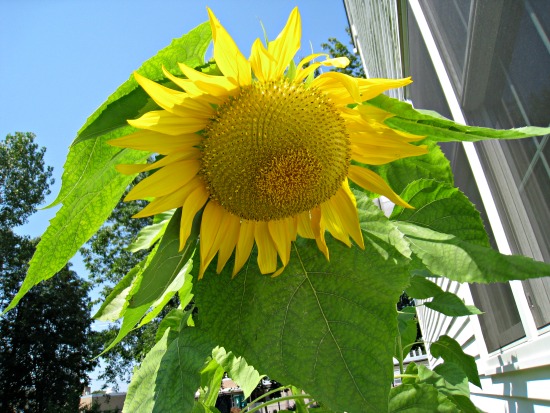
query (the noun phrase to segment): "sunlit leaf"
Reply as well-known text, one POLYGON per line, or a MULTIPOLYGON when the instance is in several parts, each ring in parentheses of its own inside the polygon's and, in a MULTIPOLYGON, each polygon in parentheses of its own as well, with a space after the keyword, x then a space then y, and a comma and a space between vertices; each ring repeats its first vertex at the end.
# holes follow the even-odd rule
POLYGON ((550 133, 550 128, 536 127, 530 126, 521 128, 506 130, 498 130, 480 127, 462 125, 439 116, 433 116, 425 112, 416 111, 410 104, 386 96, 382 94, 366 103, 375 106, 395 115, 384 122, 391 127, 405 131, 413 134, 425 136, 434 141, 439 142, 462 141, 477 141, 491 139, 519 139, 528 137, 545 135, 550 133))
POLYGON ((427 384, 402 384, 402 385, 392 388, 390 392, 389 407, 389 413, 460 413, 457 407, 444 395, 431 385, 427 384))

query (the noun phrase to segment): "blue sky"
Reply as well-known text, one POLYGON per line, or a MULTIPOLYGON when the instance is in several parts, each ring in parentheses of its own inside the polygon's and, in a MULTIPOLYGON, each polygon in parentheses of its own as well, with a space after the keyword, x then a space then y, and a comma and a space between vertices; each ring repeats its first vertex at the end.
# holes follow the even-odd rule
MULTIPOLYGON (((53 167, 56 182, 45 204, 52 202, 59 191, 63 164, 70 144, 80 128, 97 107, 146 60, 168 44, 207 19, 206 6, 210 7, 247 57, 254 39, 263 37, 260 21, 265 27, 269 38, 275 38, 284 25, 292 8, 298 5, 302 18, 302 47, 297 56, 304 56, 312 51, 321 52, 320 44, 333 36, 347 43, 345 28, 348 24, 342 0, 258 0, 254 1, 234 0, 184 0, 176 1, 110 0, 0 0, 0 137, 18 131, 35 133, 37 144, 47 147, 46 162, 53 167)), ((41 235, 56 212, 56 208, 38 211, 18 232, 34 236, 41 235)), ((85 270, 77 258, 74 268, 80 276, 86 276, 85 270)))

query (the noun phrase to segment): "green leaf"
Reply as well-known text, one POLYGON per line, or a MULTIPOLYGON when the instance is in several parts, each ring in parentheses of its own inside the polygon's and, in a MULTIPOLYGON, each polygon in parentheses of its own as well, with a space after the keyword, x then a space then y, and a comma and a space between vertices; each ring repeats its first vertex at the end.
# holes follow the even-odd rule
POLYGON ((182 290, 191 292, 192 286, 192 278, 189 274, 193 266, 192 254, 178 273, 172 280, 162 293, 151 305, 152 310, 146 314, 141 321, 138 327, 142 326, 148 323, 158 316, 158 315, 175 294, 182 290))
POLYGON ((30 288, 42 281, 50 278, 58 272, 78 250, 97 230, 108 217, 120 199, 122 194, 133 178, 118 173, 113 167, 118 164, 138 162, 147 158, 142 151, 122 150, 106 145, 105 141, 126 134, 131 129, 127 127, 113 132, 97 140, 86 141, 71 150, 66 163, 63 178, 63 187, 71 187, 65 191, 62 208, 58 211, 43 235, 29 264, 27 275, 19 291, 5 311, 14 307, 30 288))
POLYGON ((220 384, 222 381, 225 372, 223 368, 215 359, 211 359, 201 371, 201 395, 198 399, 206 406, 215 406, 220 389, 220 384), (204 394, 203 391, 207 391, 204 394))
POLYGON ((113 289, 109 295, 102 304, 100 308, 94 316, 93 318, 103 321, 115 321, 122 316, 128 303, 128 295, 132 289, 134 283, 145 265, 145 261, 142 261, 126 274, 123 278, 113 289))
POLYGON ((440 357, 446 362, 453 363, 458 366, 460 366, 467 376, 470 382, 481 388, 481 385, 474 357, 466 354, 455 340, 446 335, 441 335, 438 340, 430 345, 430 351, 433 357, 437 358, 440 357))
POLYGON ((151 248, 162 236, 175 210, 171 210, 155 216, 153 224, 145 227, 140 230, 136 238, 127 248, 129 252, 137 252, 137 251, 151 248))
POLYGON ((218 276, 211 269, 195 287, 195 298, 199 311, 199 327, 220 345, 243 357, 259 371, 264 371, 281 382, 294 383, 335 411, 382 413, 387 410, 388 391, 393 378, 394 339, 397 333, 397 319, 396 303, 408 278, 405 265, 408 261, 390 245, 385 245, 387 257, 382 255, 367 242, 365 252, 355 247, 349 248, 327 236, 327 242, 331 255, 329 263, 319 251, 314 240, 298 239, 293 247, 289 264, 281 275, 275 278, 260 275, 254 254, 239 274, 232 279, 230 265, 218 276))
POLYGON ((395 115, 385 121, 388 126, 414 134, 427 136, 431 140, 439 142, 464 141, 477 141, 491 139, 519 139, 529 137, 546 135, 550 133, 550 128, 534 127, 525 127, 516 129, 504 130, 498 130, 487 128, 461 125, 450 120, 446 119, 441 116, 433 116, 424 112, 420 112, 412 108, 410 104, 391 98, 381 94, 375 98, 370 100, 366 103, 382 109, 395 115))
POLYGON ((398 333, 400 337, 401 347, 401 354, 399 350, 398 340, 396 340, 396 350, 394 354, 394 357, 402 361, 407 355, 410 352, 411 346, 416 340, 417 332, 417 321, 415 317, 415 312, 398 312, 398 333))
POLYGON ((513 280, 522 280, 541 277, 550 276, 550 265, 524 256, 504 255, 490 248, 463 241, 455 236, 435 231, 413 224, 401 222, 397 222, 397 226, 407 238, 413 251, 427 268, 434 273, 459 282, 482 283, 503 282, 513 280))
POLYGON ((370 244, 381 255, 386 258, 390 257, 391 253, 387 252, 387 246, 391 249, 395 248, 404 257, 409 258, 412 253, 408 242, 393 222, 391 222, 366 194, 358 191, 353 191, 357 201, 357 206, 361 228, 363 231, 364 242, 370 244))
POLYGON ((190 311, 185 311, 182 309, 178 308, 176 309, 172 309, 161 321, 157 330, 155 338, 155 342, 160 341, 164 335, 167 329, 169 329, 173 332, 180 332, 185 325, 185 320, 190 317, 191 313, 190 311))
MULTIPOLYGON (((150 110, 158 108, 131 75, 90 117, 78 133, 73 145, 88 139, 92 139, 103 135, 107 132, 125 126, 127 119, 133 119, 150 110)), ((167 80, 162 69, 163 65, 168 71, 177 76, 182 74, 177 63, 183 63, 191 67, 196 67, 204 64, 204 57, 212 36, 209 22, 204 22, 180 38, 173 40, 170 45, 161 50, 153 57, 144 62, 137 72, 151 80, 158 82, 167 80)))
POLYGON ((453 185, 454 179, 450 164, 438 145, 433 142, 428 141, 423 143, 428 145, 429 152, 425 155, 406 158, 397 160, 381 166, 372 168, 387 181, 390 186, 396 193, 400 193, 412 181, 420 179, 432 179, 453 185))
POLYGON ((430 272, 460 282, 474 282, 485 283, 542 277, 550 275, 550 265, 526 257, 503 255, 489 247, 488 239, 478 212, 465 196, 457 189, 432 180, 413 181, 400 195, 416 209, 412 210, 396 207, 391 217, 399 230, 409 244, 414 254, 430 272))
POLYGON ((419 299, 425 299, 433 297, 443 293, 443 290, 436 284, 425 277, 417 275, 413 275, 410 279, 410 286, 407 287, 405 291, 409 297, 419 299))
POLYGON ((454 317, 465 316, 484 313, 472 305, 467 305, 456 295, 450 292, 444 292, 432 298, 432 301, 424 303, 425 306, 435 311, 437 311, 448 316, 454 317))
MULTIPOLYGON (((139 163, 147 159, 150 153, 112 147, 106 141, 124 136, 135 130, 127 125, 127 120, 151 109, 150 100, 132 78, 121 86, 88 120, 77 136, 71 147, 65 163, 60 193, 51 206, 63 204, 43 235, 29 266, 28 273, 19 291, 5 311, 14 307, 30 288, 56 274, 78 250, 99 228, 108 217, 135 176, 120 175, 113 167, 118 164, 139 163)), ((192 67, 203 64, 204 56, 211 39, 210 24, 204 23, 171 44, 145 63, 138 71, 150 79, 157 80, 163 78, 162 65, 178 74, 177 62, 182 62, 192 67)))
POLYGON ((470 393, 468 379, 463 369, 454 363, 446 362, 435 367, 433 371, 423 366, 418 366, 418 376, 419 382, 432 385, 441 393, 448 397, 459 409, 463 413, 478 413, 478 410, 470 399, 470 393))
POLYGON ((454 235, 466 241, 485 246, 489 246, 488 237, 478 212, 475 207, 463 193, 450 185, 432 180, 421 179, 410 183, 400 196, 416 209, 411 209, 395 206, 390 219, 409 222, 429 228, 436 231, 454 235))
POLYGON ((389 413, 395 413, 459 413, 458 409, 449 399, 432 386, 427 384, 402 384, 402 385, 392 388, 390 392, 389 407, 389 413))
POLYGON ((123 410, 134 413, 175 413, 192 411, 195 405, 194 396, 200 385, 200 372, 204 365, 206 358, 212 350, 212 344, 205 340, 204 335, 198 333, 195 328, 184 328, 178 333, 174 333, 170 329, 166 330, 162 338, 147 355, 144 360, 134 374, 127 393, 123 410))
POLYGON ((179 248, 179 228, 181 216, 181 209, 178 209, 172 218, 160 243, 150 254, 142 272, 138 275, 138 279, 128 297, 129 303, 124 312, 124 317, 121 327, 117 336, 103 352, 106 352, 119 342, 139 323, 151 307, 157 305, 156 310, 165 304, 166 293, 172 294, 177 291, 173 284, 193 255, 196 247, 199 230, 199 214, 195 219, 192 232, 186 244, 180 253, 179 248))
POLYGON ((245 399, 249 397, 260 381, 266 375, 260 375, 258 371, 254 369, 254 367, 249 365, 244 358, 235 356, 232 352, 228 352, 222 347, 217 347, 212 351, 212 356, 227 373, 229 377, 233 379, 239 385, 243 392, 245 399))

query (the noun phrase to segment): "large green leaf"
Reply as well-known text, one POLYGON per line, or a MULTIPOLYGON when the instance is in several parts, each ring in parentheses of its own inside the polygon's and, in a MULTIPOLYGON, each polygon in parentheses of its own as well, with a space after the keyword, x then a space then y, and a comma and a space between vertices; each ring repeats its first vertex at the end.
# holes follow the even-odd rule
POLYGON ((95 140, 88 140, 72 149, 66 162, 63 184, 66 188, 66 177, 70 177, 73 186, 65 192, 62 208, 58 211, 43 235, 30 262, 27 275, 19 291, 5 311, 14 307, 30 288, 42 281, 50 278, 58 272, 88 239, 92 236, 108 217, 120 199, 122 194, 133 178, 118 173, 113 167, 118 164, 139 162, 148 158, 142 151, 122 150, 106 145, 105 141, 127 134, 131 128, 125 127, 95 140))
POLYGON ((133 376, 129 387, 124 406, 124 411, 135 413, 170 413, 191 412, 195 404, 194 396, 201 383, 200 378, 200 372, 213 347, 211 343, 207 341, 205 335, 199 333, 196 328, 182 328, 180 332, 172 332, 171 329, 166 330, 162 338, 147 355, 133 376))
MULTIPOLYGON (((151 101, 132 78, 120 86, 117 90, 88 120, 77 136, 71 147, 64 167, 61 190, 56 200, 51 206, 63 204, 43 235, 29 266, 28 273, 18 293, 5 311, 14 307, 30 288, 58 272, 78 250, 99 228, 108 217, 134 177, 120 174, 113 168, 118 164, 139 163, 147 159, 149 153, 112 147, 105 142, 131 133, 134 129, 128 126, 126 120, 152 108, 151 101)), ((193 67, 204 63, 204 56, 211 39, 209 23, 204 23, 178 39, 142 65, 137 71, 153 80, 164 80, 162 65, 178 74, 178 61, 193 67)))
POLYGON ((453 363, 457 366, 460 366, 468 378, 470 382, 481 388, 481 385, 474 357, 466 354, 455 340, 446 335, 441 335, 439 339, 430 345, 430 351, 433 357, 437 358, 440 357, 446 362, 453 363))
POLYGON ((424 112, 416 111, 410 104, 386 96, 381 94, 375 98, 370 100, 366 103, 375 106, 395 115, 385 121, 388 126, 414 134, 427 136, 431 140, 439 142, 462 141, 477 141, 491 139, 518 139, 549 134, 550 128, 536 127, 531 126, 516 129, 504 130, 496 130, 488 128, 462 125, 439 116, 434 116, 424 112))
POLYGON ((152 319, 149 314, 157 314, 162 309, 169 299, 173 295, 184 285, 185 278, 189 276, 187 271, 192 265, 191 259, 195 251, 198 237, 198 226, 199 218, 195 219, 192 232, 182 251, 179 250, 179 228, 181 216, 181 209, 178 209, 170 221, 164 235, 159 244, 148 257, 143 269, 138 275, 127 298, 128 304, 124 310, 122 324, 117 336, 103 352, 106 352, 119 342, 139 323, 144 324, 152 319), (150 313, 146 316, 146 313, 151 309, 150 313), (145 322, 140 323, 143 317, 145 322))
POLYGON ((395 206, 390 219, 412 223, 429 228, 436 231, 454 235, 465 241, 485 246, 489 245, 488 237, 479 214, 475 207, 460 190, 448 184, 433 180, 421 179, 410 183, 400 195, 415 209, 411 209, 395 206))
POLYGON ((429 270, 435 273, 459 282, 482 283, 503 282, 513 280, 522 280, 550 276, 550 265, 524 256, 504 255, 490 248, 466 242, 455 236, 435 231, 418 225, 401 222, 397 222, 397 226, 410 242, 411 248, 416 255, 429 270))
POLYGON ((392 388, 390 392, 389 407, 389 413, 459 413, 457 407, 445 396, 430 384, 402 384, 402 385, 392 388))
POLYGON ((419 299, 425 299, 430 298, 443 293, 443 290, 436 284, 425 277, 418 275, 413 275, 410 279, 410 285, 406 288, 406 292, 409 297, 419 299))
POLYGON ((453 185, 454 179, 450 164, 438 145, 433 142, 428 141, 423 143, 428 145, 429 152, 424 155, 400 159, 384 165, 372 168, 385 179, 393 190, 398 193, 404 190, 407 185, 414 180, 423 179, 432 179, 453 185))
POLYGON ((383 256, 367 242, 365 252, 356 247, 349 248, 327 236, 331 257, 329 263, 319 251, 314 241, 301 239, 294 244, 290 262, 284 272, 276 278, 261 276, 253 255, 240 273, 232 280, 230 266, 218 276, 209 270, 202 280, 195 285, 195 297, 199 312, 200 328, 222 346, 243 357, 257 369, 266 372, 278 381, 295 384, 335 411, 383 413, 387 410, 387 396, 393 377, 394 340, 397 333, 397 319, 396 303, 407 282, 406 259, 389 244, 384 245, 387 256, 383 256))
POLYGON ((399 230, 405 237, 414 254, 430 272, 461 282, 477 282, 481 283, 500 282, 550 276, 550 265, 521 256, 503 255, 489 247, 487 236, 478 212, 465 196, 457 189, 446 184, 430 180, 420 180, 411 183, 400 195, 416 209, 407 209, 396 207, 391 217, 399 230))

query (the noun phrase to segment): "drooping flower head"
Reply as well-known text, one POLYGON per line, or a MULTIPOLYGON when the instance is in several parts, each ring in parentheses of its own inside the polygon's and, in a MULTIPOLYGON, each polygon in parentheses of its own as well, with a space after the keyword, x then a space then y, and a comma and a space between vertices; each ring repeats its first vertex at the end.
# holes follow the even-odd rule
POLYGON ((180 247, 184 246, 190 234, 194 216, 203 209, 200 233, 200 278, 217 253, 217 272, 221 271, 235 250, 234 275, 242 269, 255 243, 258 250, 258 262, 261 273, 277 273, 289 263, 291 244, 298 236, 315 239, 318 247, 328 259, 329 254, 324 235, 326 231, 350 247, 350 238, 363 249, 363 241, 354 197, 349 188, 348 179, 368 190, 385 196, 398 205, 409 207, 377 174, 350 161, 378 166, 401 158, 426 154, 426 148, 409 143, 424 138, 393 130, 382 123, 391 114, 362 103, 389 89, 408 85, 411 79, 358 79, 331 70, 315 77, 315 71, 321 66, 345 67, 349 62, 347 58, 329 58, 324 54, 309 55, 297 64, 292 61, 300 47, 301 29, 300 13, 295 7, 280 35, 266 46, 257 38, 247 60, 212 12, 208 10, 214 45, 214 59, 223 76, 208 75, 180 63, 183 79, 165 71, 165 75, 184 91, 177 91, 158 84, 136 73, 133 77, 163 110, 152 111, 128 123, 142 130, 109 143, 116 146, 145 150, 164 155, 163 159, 151 164, 119 165, 119 171, 130 174, 151 170, 158 170, 133 187, 125 200, 153 199, 136 217, 150 216, 181 206, 180 247))

